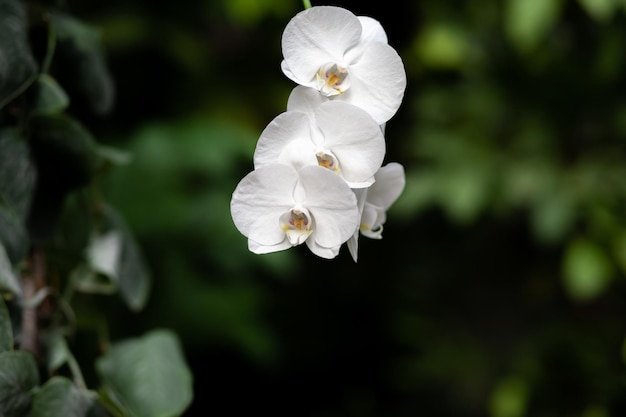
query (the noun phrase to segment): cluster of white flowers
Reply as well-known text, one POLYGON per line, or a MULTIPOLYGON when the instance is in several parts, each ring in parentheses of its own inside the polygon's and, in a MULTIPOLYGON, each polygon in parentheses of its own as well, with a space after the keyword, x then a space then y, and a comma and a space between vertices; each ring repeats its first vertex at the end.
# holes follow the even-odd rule
POLYGON ((298 84, 289 96, 287 110, 276 117, 262 132, 254 153, 254 169, 240 181, 232 195, 231 214, 236 227, 248 240, 248 249, 257 254, 275 252, 305 243, 314 254, 329 259, 337 256, 342 244, 346 243, 356 263, 359 235, 380 240, 387 210, 400 195, 405 185, 404 168, 396 162, 383 165, 386 149, 384 133, 385 125, 398 109, 402 101, 406 85, 406 74, 401 58, 388 43, 386 34, 379 22, 369 17, 357 16, 344 8, 329 6, 315 6, 300 12, 287 24, 282 37, 282 69, 285 75, 298 84))

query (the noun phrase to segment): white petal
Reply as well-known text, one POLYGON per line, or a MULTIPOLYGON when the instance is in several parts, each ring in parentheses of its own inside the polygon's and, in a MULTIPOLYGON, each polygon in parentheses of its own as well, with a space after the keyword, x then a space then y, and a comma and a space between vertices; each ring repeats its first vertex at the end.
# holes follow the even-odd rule
POLYGON ((346 244, 355 264, 358 260, 358 245, 359 231, 358 231, 353 234, 353 235, 346 243, 346 244))
POLYGON ((351 86, 339 99, 356 105, 364 109, 380 124, 387 122, 396 112, 401 104, 406 86, 406 75, 403 62, 395 50, 388 45, 380 42, 370 42, 366 47, 358 62, 354 63, 350 66, 351 86))
POLYGON ((283 33, 282 40, 282 52, 286 65, 293 76, 301 82, 308 83, 313 80, 320 67, 328 62, 343 63, 345 52, 358 43, 360 39, 362 30, 361 24, 358 18, 346 9, 330 6, 316 6, 299 13, 290 20, 283 33))
MULTIPOLYGON (((286 76, 291 80, 297 83, 301 82, 300 81, 291 71, 284 60, 282 60, 281 65, 281 69, 286 76)), ((311 86, 315 85, 315 81, 311 81, 311 86)))
POLYGON ((312 238, 306 241, 307 245, 312 252, 318 256, 328 259, 333 259, 338 255, 341 245, 339 245, 329 248, 321 246, 315 241, 312 234, 312 238))
POLYGON ((262 245, 248 238, 248 249, 252 252, 256 254, 265 254, 284 250, 292 247, 292 246, 285 236, 285 239, 281 242, 277 244, 273 245, 262 245))
POLYGON ((303 204, 309 211, 315 223, 314 234, 310 236, 308 240, 314 240, 317 245, 327 248, 332 248, 345 242, 351 237, 359 223, 359 214, 355 195, 345 182, 338 176, 329 170, 318 166, 303 167, 299 172, 301 182, 306 194, 303 204))
POLYGON ((324 137, 324 147, 332 151, 338 161, 343 178, 354 188, 368 186, 372 183, 374 175, 380 168, 385 155, 385 141, 379 125, 363 110, 353 105, 339 101, 329 101, 320 105, 316 111, 316 121, 324 137))
MULTIPOLYGON (((354 261, 357 262, 358 256, 358 249, 359 229, 359 225, 355 231, 355 232, 351 238, 346 242, 349 251, 354 261)), ((357 189, 353 189, 354 194, 357 199, 358 212, 362 214, 369 188, 359 188, 357 189)))
POLYGON ((405 173, 402 164, 392 162, 382 167, 375 175, 376 182, 369 188, 367 196, 367 202, 375 206, 380 207, 386 211, 397 199, 401 194, 405 185, 405 173))
POLYGON ((287 111, 297 111, 309 114, 313 114, 316 108, 323 103, 329 101, 329 99, 321 94, 317 89, 303 86, 296 86, 292 91, 288 99, 287 106, 287 111))
POLYGON ((240 181, 232 195, 231 204, 231 214, 236 227, 245 236, 261 245, 269 246, 279 244, 285 239, 285 235, 279 224, 279 216, 294 205, 293 193, 297 182, 297 172, 292 167, 284 165, 269 165, 250 172, 240 181))
POLYGON ((375 41, 379 42, 388 43, 388 39, 385 31, 379 21, 370 17, 366 16, 357 16, 362 26, 361 43, 365 43, 375 41))
POLYGON ((260 135, 254 154, 254 164, 255 168, 280 163, 290 165, 297 169, 307 165, 316 165, 315 150, 312 143, 311 134, 311 123, 307 114, 300 112, 284 112, 273 119, 260 135))

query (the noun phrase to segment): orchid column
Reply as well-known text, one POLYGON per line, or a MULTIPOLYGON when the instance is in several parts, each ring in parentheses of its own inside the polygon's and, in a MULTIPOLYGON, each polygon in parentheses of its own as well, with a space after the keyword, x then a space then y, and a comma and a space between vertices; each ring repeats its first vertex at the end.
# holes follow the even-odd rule
POLYGON ((255 253, 267 253, 282 250, 304 243, 318 256, 329 259, 337 256, 344 242, 356 263, 359 234, 380 240, 387 210, 400 195, 404 187, 404 170, 400 164, 394 163, 382 166, 385 155, 384 127, 397 111, 402 101, 406 84, 406 75, 401 58, 387 42, 387 36, 380 23, 370 17, 356 16, 346 9, 330 6, 316 6, 298 13, 286 26, 282 39, 283 60, 281 66, 285 75, 298 84, 290 95, 286 111, 271 121, 261 134, 254 155, 254 170, 243 178, 234 191, 231 202, 231 213, 236 227, 248 240, 248 248, 255 253))

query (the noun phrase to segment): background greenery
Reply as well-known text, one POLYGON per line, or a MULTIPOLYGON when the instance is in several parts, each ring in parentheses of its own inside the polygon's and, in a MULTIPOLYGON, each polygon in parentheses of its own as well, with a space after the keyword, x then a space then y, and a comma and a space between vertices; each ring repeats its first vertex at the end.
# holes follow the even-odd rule
POLYGON ((111 336, 120 337, 155 327, 168 327, 179 333, 194 379, 194 400, 186 415, 242 415, 251 411, 290 416, 480 417, 562 416, 601 417, 626 415, 626 378, 624 340, 626 333, 626 77, 626 2, 615 0, 438 0, 370 2, 338 1, 331 3, 379 20, 405 63, 409 81, 402 107, 387 126, 388 159, 406 166, 407 188, 389 213, 383 241, 361 239, 360 258, 356 265, 345 250, 333 261, 321 260, 302 248, 259 257, 248 252, 245 238, 233 226, 229 212, 230 195, 241 178, 252 169, 252 153, 261 130, 284 109, 293 84, 280 72, 280 36, 287 21, 303 7, 297 0, 215 0, 164 2, 115 0, 82 2, 67 0, 68 10, 101 30, 102 43, 115 88, 112 111, 96 116, 77 100, 69 105, 100 142, 131 152, 132 162, 113 171, 103 183, 107 198, 123 214, 143 250, 154 279, 148 304, 140 314, 117 307, 111 336))

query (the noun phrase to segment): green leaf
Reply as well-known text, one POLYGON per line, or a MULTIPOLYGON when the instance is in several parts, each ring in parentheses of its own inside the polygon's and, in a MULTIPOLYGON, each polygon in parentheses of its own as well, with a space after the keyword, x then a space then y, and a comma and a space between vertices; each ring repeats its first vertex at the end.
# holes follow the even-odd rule
POLYGON ((11 321, 10 317, 4 298, 0 296, 0 353, 13 350, 13 337, 11 321))
POLYGON ((467 65, 468 60, 474 52, 466 32, 460 27, 455 26, 451 24, 439 23, 433 23, 425 27, 420 34, 418 38, 415 46, 421 61, 424 65, 436 68, 449 69, 460 69, 467 65))
POLYGON ((32 87, 30 95, 31 105, 31 114, 50 114, 59 113, 65 110, 69 104, 69 97, 56 80, 48 74, 41 74, 38 78, 36 82, 32 87))
POLYGON ((67 195, 71 191, 87 185, 92 181, 96 171, 97 161, 96 143, 91 134, 76 120, 64 114, 56 115, 37 115, 30 118, 27 127, 33 158, 38 174, 38 182, 30 215, 28 221, 29 232, 33 238, 42 240, 51 239, 57 231, 67 195))
POLYGON ((49 380, 34 397, 33 401, 33 405, 30 417, 86 417, 94 403, 95 394, 89 391, 80 389, 76 386, 68 379, 63 377, 55 376, 49 380))
POLYGON ((120 149, 105 145, 99 145, 97 149, 98 155, 102 161, 108 164, 113 165, 125 165, 131 162, 134 156, 129 152, 120 149))
POLYGON ((109 277, 116 282, 120 279, 118 278, 119 270, 120 260, 122 252, 123 240, 121 233, 116 230, 111 230, 93 238, 87 249, 87 259, 92 269, 109 277))
POLYGON ((25 219, 30 208, 34 190, 36 178, 36 174, 34 165, 31 159, 30 152, 26 142, 20 137, 16 129, 8 128, 0 129, 0 201, 9 207, 23 219, 25 219))
POLYGON ((116 343, 106 355, 97 359, 96 368, 102 379, 105 390, 120 408, 128 410, 133 417, 170 417, 182 415, 191 402, 193 394, 191 373, 187 365, 177 336, 169 330, 158 329, 152 331, 140 338, 129 339, 116 343))
POLYGON ((58 74, 59 80, 66 88, 73 98, 76 93, 82 97, 96 114, 104 114, 112 109, 114 98, 114 89, 113 80, 106 63, 104 54, 102 50, 99 31, 93 27, 72 17, 59 12, 51 13, 51 22, 56 32, 58 41, 55 56, 53 60, 53 72, 58 74))
POLYGON ((624 272, 626 272, 626 230, 622 230, 616 234, 612 241, 613 253, 615 259, 618 267, 624 272))
POLYGON ((563 276, 565 288, 572 298, 579 301, 585 301, 593 299, 602 293, 608 286, 613 276, 613 266, 607 253, 599 246, 595 243, 585 239, 578 239, 571 242, 568 246, 566 250, 563 262, 563 276))
POLYGON ((71 355, 70 351, 62 331, 56 330, 51 332, 47 335, 46 340, 47 366, 49 371, 54 371, 58 369, 67 362, 71 355))
POLYGON ((4 246, 0 242, 0 290, 4 290, 20 296, 22 292, 19 280, 7 255, 4 246))
POLYGON ((32 151, 37 167, 42 188, 51 187, 55 189, 71 189, 83 186, 90 182, 94 173, 97 160, 96 143, 90 132, 85 129, 77 120, 65 115, 39 115, 31 118, 28 125, 32 151))
POLYGON ((624 2, 616 0, 577 0, 583 9, 594 19, 600 22, 605 22, 611 18, 614 14, 619 6, 626 4, 624 2))
POLYGON ((20 218, 11 210, 0 203, 0 244, 2 244, 12 265, 17 266, 26 256, 29 244, 29 238, 25 227, 20 218))
POLYGON ((0 109, 27 88, 36 79, 37 65, 28 44, 28 26, 24 3, 19 0, 0 0, 0 109))
POLYGON ((563 0, 507 0, 505 6, 504 24, 506 33, 513 44, 523 51, 528 51, 537 46, 554 26, 560 14, 563 4, 563 0))
POLYGON ((25 416, 31 404, 32 398, 32 391, 39 383, 39 376, 36 362, 31 353, 26 351, 11 351, 0 353, 0 416, 7 417, 21 417, 25 416))
POLYGON ((89 265, 81 264, 72 271, 70 277, 74 284, 76 290, 85 293, 110 295, 116 293, 118 289, 117 285, 112 281, 110 277, 99 273, 91 268, 89 265))
POLYGON ((521 417, 525 415, 528 397, 528 385, 526 381, 516 376, 512 376, 506 378, 498 383, 491 394, 490 405, 490 413, 491 417, 521 417))
POLYGON ((134 237, 122 216, 113 208, 109 206, 106 209, 106 214, 114 231, 121 236, 121 252, 118 259, 115 260, 117 273, 111 277, 116 278, 122 297, 130 308, 135 311, 141 310, 145 305, 147 301, 151 285, 151 278, 140 248, 136 242, 134 237))

